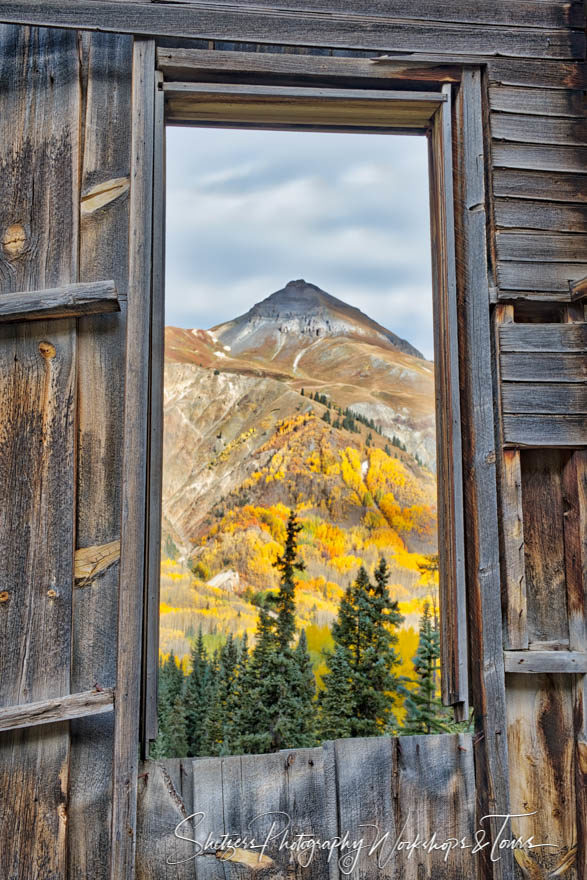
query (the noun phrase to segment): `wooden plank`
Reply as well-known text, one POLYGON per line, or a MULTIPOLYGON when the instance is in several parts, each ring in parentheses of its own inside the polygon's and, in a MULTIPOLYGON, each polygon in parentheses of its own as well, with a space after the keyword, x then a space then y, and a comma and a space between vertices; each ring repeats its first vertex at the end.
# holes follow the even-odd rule
POLYGON ((378 127, 383 126, 396 126, 425 130, 443 98, 439 93, 321 88, 305 88, 301 96, 299 88, 280 86, 238 86, 203 83, 173 83, 165 84, 166 122, 173 124, 184 124, 191 122, 247 123, 274 126, 279 123, 326 126, 349 125, 378 127))
POLYGON ((393 19, 370 19, 326 13, 307 14, 276 11, 271 13, 234 6, 212 9, 207 5, 174 6, 136 2, 123 4, 101 0, 46 0, 42 3, 33 3, 28 0, 13 0, 0 3, 0 21, 18 24, 34 24, 54 27, 106 31, 147 36, 160 36, 259 43, 349 48, 419 52, 445 52, 455 55, 505 56, 552 59, 584 59, 585 37, 580 31, 542 29, 533 27, 513 28, 504 25, 488 28, 481 24, 464 25, 393 19))
POLYGON ((553 144, 567 146, 576 145, 584 148, 587 141, 587 122, 584 118, 572 119, 550 116, 525 115, 521 114, 491 112, 491 136, 498 141, 518 142, 525 144, 553 144))
POLYGON ((51 318, 78 317, 83 315, 107 313, 121 310, 113 281, 105 281, 88 284, 72 284, 57 288, 29 292, 7 293, 0 298, 0 323, 10 323, 51 318))
POLYGON ((511 755, 519 756, 511 775, 511 812, 520 816, 512 820, 512 832, 526 839, 534 834, 534 841, 552 845, 517 853, 518 875, 527 878, 558 877, 578 878, 573 853, 576 837, 575 794, 573 764, 574 751, 573 734, 573 677, 561 675, 519 675, 509 674, 508 679, 508 738, 511 755))
MULTIPOLYGON (((462 388, 464 413, 463 428, 464 513, 468 536, 467 560, 468 590, 467 598, 470 644, 477 646, 470 658, 473 703, 483 736, 476 739, 475 750, 477 819, 484 815, 507 812, 509 804, 508 783, 508 753, 506 737, 499 543, 496 486, 496 453, 493 396, 487 393, 493 384, 492 351, 489 321, 485 202, 486 198, 482 158, 484 141, 480 74, 476 71, 465 71, 456 104, 457 132, 455 147, 460 184, 456 194, 457 256, 462 388)), ((513 876, 513 855, 505 853, 501 861, 491 864, 486 852, 480 854, 480 875, 502 880, 513 876)), ((494 839, 499 830, 496 819, 488 823, 488 836, 494 839)))
MULTIPOLYGON (((437 456, 439 485, 444 489, 439 493, 438 516, 439 532, 445 536, 440 546, 441 594, 441 651, 443 671, 442 690, 445 704, 458 706, 459 717, 468 717, 467 622, 466 618, 461 424, 457 329, 458 324, 452 158, 451 105, 447 103, 436 115, 430 142, 431 239, 434 270, 433 274, 434 344, 437 376, 436 389, 437 456)), ((444 86, 448 98, 451 86, 444 86)))
POLYGON ((382 864, 379 868, 377 856, 369 855, 369 848, 377 838, 377 828, 388 830, 392 839, 399 830, 394 812, 392 784, 396 770, 393 749, 394 741, 388 737, 336 740, 335 745, 339 826, 341 835, 348 831, 351 840, 365 839, 367 845, 347 867, 340 873, 352 880, 374 880, 397 877, 397 867, 389 856, 390 845, 384 846, 384 854, 378 853, 382 864))
POLYGON ((0 731, 5 731, 31 727, 45 724, 61 722, 81 717, 112 712, 114 707, 114 689, 103 689, 74 694, 0 709, 0 731))
POLYGON ((575 383, 587 379, 587 362, 584 354, 576 353, 529 352, 513 353, 504 352, 501 356, 502 377, 504 381, 519 382, 544 382, 548 383, 565 382, 575 383))
POLYGON ((565 507, 564 526, 565 565, 569 626, 569 643, 571 650, 587 652, 587 629, 586 598, 585 594, 587 582, 587 453, 584 449, 573 453, 565 464, 562 479, 563 502, 565 507))
MULTIPOLYGON (((396 839, 400 841, 431 840, 436 833, 436 841, 473 839, 475 831, 475 780, 472 737, 468 735, 402 736, 395 741, 397 752, 397 767, 394 779, 394 800, 397 813, 396 826, 400 832, 396 839)), ((431 877, 441 880, 458 880, 465 877, 474 880, 479 876, 477 856, 472 855, 470 850, 454 848, 448 857, 441 849, 427 851, 423 848, 416 848, 412 851, 399 850, 395 856, 397 875, 404 880, 418 880, 431 877)))
POLYGON ((509 199, 496 198, 494 202, 495 208, 495 220, 497 227, 525 230, 537 229, 560 233, 564 232, 587 233, 587 205, 576 205, 535 200, 509 199))
POLYGON ((495 168, 493 174, 493 192, 495 196, 530 199, 536 199, 544 201, 587 203, 587 174, 571 174, 543 171, 515 170, 495 168))
MULTIPOLYGON (((70 694, 71 610, 73 579, 76 344, 74 319, 32 322, 0 328, 0 569, 0 576, 6 595, 0 608, 1 704, 11 706, 70 694)), ((4 27, 0 29, 0 81, 11 86, 0 90, 1 139, 0 144, 0 227, 3 245, 0 251, 0 272, 3 293, 60 287, 76 280, 78 228, 75 206, 79 189, 79 61, 76 34, 4 27)), ((19 833, 0 835, 0 862, 5 876, 66 877, 67 790, 69 766, 69 735, 67 723, 3 734, 0 743, 0 809, 19 833)))
POLYGON ((118 612, 117 709, 115 716, 114 761, 112 799, 112 845, 110 866, 111 880, 132 875, 135 862, 137 779, 141 684, 141 655, 144 578, 145 574, 147 435, 149 380, 150 311, 145 302, 151 291, 151 262, 155 52, 154 41, 136 39, 133 48, 131 173, 129 247, 128 315, 124 425, 124 455, 122 471, 122 507, 120 585, 118 612))
POLYGON ((580 63, 553 62, 547 60, 535 61, 527 60, 501 59, 489 59, 488 67, 488 77, 490 85, 499 84, 510 86, 523 86, 537 88, 560 89, 573 89, 584 90, 587 86, 587 65, 580 63))
POLYGON ((167 763, 150 761, 140 765, 138 783, 136 880, 194 880, 195 874, 194 856, 195 848, 189 840, 193 840, 191 824, 185 821, 189 815, 178 790, 172 779, 167 763), (177 836, 174 832, 179 825, 177 836))
POLYGON ((570 282, 569 286, 571 297, 571 302, 575 303, 583 301, 587 296, 587 275, 579 280, 574 282, 570 282))
POLYGON ((505 671, 509 673, 524 673, 541 674, 546 673, 583 674, 587 673, 587 653, 583 652, 561 651, 504 651, 505 671))
POLYGON ((527 290, 541 292, 551 292, 563 293, 569 298, 569 284, 583 276, 587 271, 587 263, 539 262, 535 261, 518 262, 507 261, 498 263, 497 268, 498 283, 501 290, 527 290))
MULTIPOLYGON (((497 0, 489 7, 482 4, 471 4, 465 7, 456 0, 419 0, 408 7, 399 0, 304 0, 297 2, 290 0, 280 0, 278 9, 301 15, 321 13, 364 19, 386 20, 391 18, 496 25, 500 24, 515 27, 525 26, 542 28, 582 28, 585 24, 585 16, 580 4, 575 0, 561 5, 554 2, 518 2, 513 10, 506 0, 497 0)), ((268 14, 273 14, 276 9, 276 0, 251 0, 238 5, 243 9, 266 9, 268 14)), ((206 0, 205 6, 234 8, 234 4, 225 0, 206 0)), ((204 4, 199 0, 166 0, 166 2, 187 4, 198 7, 204 4)))
POLYGON ((553 414, 587 414, 587 384, 578 384, 552 383, 541 385, 533 383, 506 383, 502 386, 502 400, 504 413, 553 414))
MULTIPOLYGON (((569 636, 564 561, 564 540, 563 531, 564 509, 561 481, 561 476, 568 453, 560 450, 523 450, 521 454, 522 476, 522 499, 523 505, 529 641, 568 641, 569 636)), ((542 438, 546 432, 543 419, 542 438)))
POLYGON ((520 455, 519 450, 504 450, 502 456, 501 479, 502 527, 502 538, 505 576, 506 622, 505 643, 509 649, 522 649, 528 647, 527 614, 527 602, 524 551, 524 536, 521 482, 520 455))
POLYGON ((492 145, 492 163, 494 168, 506 168, 524 170, 555 171, 584 174, 587 160, 587 146, 570 146, 559 144, 501 142, 497 140, 492 145))
POLYGON ((529 232, 521 233, 505 231, 497 232, 496 241, 496 248, 499 261, 558 262, 572 262, 583 263, 587 262, 587 234, 551 234, 543 232, 529 232))
MULTIPOLYGON (((83 691, 98 682, 106 688, 116 685, 117 628, 122 477, 124 388, 128 270, 129 192, 112 189, 112 181, 130 179, 130 124, 132 37, 95 34, 85 36, 84 53, 85 109, 82 126, 84 148, 81 170, 80 279, 89 282, 96 278, 112 277, 122 295, 120 313, 78 320, 78 395, 76 549, 75 560, 76 585, 73 604, 72 688, 83 691), (118 195, 93 211, 81 210, 85 194, 100 192, 118 195)), ((109 874, 112 768, 114 721, 113 714, 73 721, 68 816, 68 874, 77 880, 90 876, 95 880, 107 880, 109 874)))
POLYGON ((489 104, 492 111, 530 115, 583 118, 585 113, 585 100, 583 92, 579 90, 571 90, 515 87, 495 85, 489 88, 489 104))
MULTIPOLYGON (((499 332, 501 352, 534 352, 542 354, 546 352, 581 352, 587 348, 587 324, 583 323, 573 324, 519 324, 502 325, 499 332)), ((579 380, 578 375, 574 381, 579 380)), ((557 381, 553 377, 551 381, 557 381)))
POLYGON ((144 611, 144 641, 142 683, 141 746, 144 757, 148 754, 148 744, 156 738, 158 729, 157 692, 159 657, 159 616, 163 450, 163 388, 165 308, 164 301, 165 251, 165 145, 164 96, 159 86, 163 78, 158 72, 155 84, 154 128, 153 253, 153 272, 151 318, 151 344, 149 392, 149 458, 147 523, 148 539, 145 606, 144 611))
POLYGON ((164 75, 166 81, 202 81, 237 75, 244 79, 270 77, 280 81, 289 80, 308 82, 319 79, 321 83, 337 83, 378 84, 381 88, 385 80, 408 80, 420 83, 459 82, 462 69, 457 65, 441 64, 437 61, 425 62, 406 60, 379 62, 375 59, 301 54, 278 54, 271 52, 247 52, 182 48, 157 48, 157 67, 164 75))
POLYGON ((552 415, 546 418, 544 414, 533 415, 529 414, 505 414, 504 419, 504 442, 508 445, 518 447, 549 448, 566 447, 577 448, 587 445, 587 439, 586 420, 584 415, 552 415))

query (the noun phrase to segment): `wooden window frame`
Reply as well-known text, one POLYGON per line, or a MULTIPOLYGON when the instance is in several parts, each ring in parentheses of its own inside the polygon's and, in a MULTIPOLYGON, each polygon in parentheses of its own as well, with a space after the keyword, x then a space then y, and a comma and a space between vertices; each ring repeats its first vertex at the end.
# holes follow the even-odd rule
MULTIPOLYGON (((149 463, 147 579, 144 621, 142 742, 145 755, 157 731, 156 696, 157 685, 162 445, 162 404, 164 315, 165 125, 286 130, 334 131, 423 135, 428 138, 434 326, 441 638, 443 701, 453 707, 458 720, 468 718, 469 699, 461 423, 453 171, 453 105, 451 84, 440 80, 424 91, 421 80, 405 81, 400 88, 341 88, 318 81, 307 85, 284 85, 271 81, 245 84, 237 71, 225 83, 166 79, 163 72, 169 69, 173 51, 163 51, 163 71, 157 71, 155 98, 154 169, 154 226, 150 419, 151 442, 149 463)), ((195 51, 198 76, 206 63, 205 53, 195 51)), ((184 77, 191 52, 181 52, 184 77)))

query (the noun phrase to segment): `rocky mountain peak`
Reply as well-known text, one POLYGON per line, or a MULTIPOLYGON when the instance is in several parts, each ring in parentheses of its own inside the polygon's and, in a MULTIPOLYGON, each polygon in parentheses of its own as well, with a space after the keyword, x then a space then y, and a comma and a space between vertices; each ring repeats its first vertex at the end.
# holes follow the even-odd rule
POLYGON ((350 337, 392 346, 400 351, 422 359, 423 355, 408 342, 382 326, 355 307, 351 306, 304 279, 296 279, 288 282, 285 287, 273 293, 252 307, 247 313, 213 329, 218 338, 235 353, 264 347, 268 344, 278 344, 287 336, 290 340, 296 335, 301 342, 304 338, 337 337, 350 337))

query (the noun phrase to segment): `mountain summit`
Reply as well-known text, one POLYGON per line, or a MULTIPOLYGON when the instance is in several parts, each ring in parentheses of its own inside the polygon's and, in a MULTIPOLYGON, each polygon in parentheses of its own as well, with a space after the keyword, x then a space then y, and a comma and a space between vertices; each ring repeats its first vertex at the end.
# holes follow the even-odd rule
POLYGON ((270 348, 274 350, 273 358, 291 340, 295 339, 298 346, 301 340, 315 341, 327 337, 347 337, 380 345, 385 344, 414 357, 423 358, 422 354, 408 342, 385 328, 356 308, 329 294, 317 286, 302 279, 289 281, 284 288, 275 292, 254 306, 246 313, 228 322, 212 328, 213 334, 236 355, 251 351, 267 352, 270 348))

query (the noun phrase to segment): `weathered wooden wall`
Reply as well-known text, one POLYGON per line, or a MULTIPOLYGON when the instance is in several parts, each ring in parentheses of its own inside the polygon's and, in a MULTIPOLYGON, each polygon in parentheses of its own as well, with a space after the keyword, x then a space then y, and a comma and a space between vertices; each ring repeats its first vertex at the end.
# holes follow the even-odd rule
POLYGON ((476 880, 479 854, 473 854, 475 822, 473 746, 470 735, 351 739, 325 743, 321 748, 284 751, 268 755, 176 760, 145 763, 139 782, 138 880, 194 880, 236 880, 245 876, 257 876, 272 880, 295 878, 302 880, 374 880, 378 878, 453 880, 476 880), (210 832, 216 840, 224 834, 256 837, 259 843, 269 835, 275 822, 274 833, 287 827, 287 838, 292 843, 300 833, 321 842, 343 839, 366 842, 354 863, 351 848, 335 850, 329 860, 327 849, 318 848, 308 864, 308 850, 293 853, 274 838, 264 853, 269 861, 258 861, 260 851, 249 849, 249 867, 243 866, 243 846, 233 860, 219 860, 222 853, 214 848, 206 855, 194 857, 197 847, 174 836, 173 831, 182 820, 200 812, 205 814, 195 828, 189 820, 177 833, 203 844, 210 832), (422 846, 407 850, 406 841, 430 840, 435 831, 438 849, 426 851, 422 846), (464 839, 470 848, 450 847, 455 838, 464 839), (370 846, 379 840, 381 845, 371 853, 370 846), (166 863, 184 860, 183 864, 175 866, 166 863))
MULTIPOLYGON (((376 85, 426 78, 432 70, 457 83, 464 65, 482 65, 488 234, 486 252, 492 289, 486 301, 475 300, 476 318, 493 316, 496 340, 492 364, 499 376, 499 324, 522 323, 539 338, 541 323, 583 323, 583 306, 568 306, 568 283, 587 275, 587 139, 582 96, 587 85, 583 3, 548 0, 412 1, 336 0, 256 0, 255 10, 215 0, 179 4, 48 1, 42 4, 0 3, 0 20, 63 25, 67 31, 2 27, 0 51, 1 176, 0 181, 0 280, 2 293, 60 286, 72 281, 115 280, 124 308, 117 314, 8 326, 1 329, 0 588, 1 702, 7 706, 115 684, 118 580, 116 541, 120 540, 125 296, 128 282, 132 37, 75 32, 88 24, 124 33, 161 34, 160 47, 182 44, 215 53, 218 79, 237 65, 248 82, 263 80, 269 53, 282 56, 285 82, 306 82, 310 73, 330 74, 343 58, 349 82, 376 85), (80 558, 80 580, 75 580, 74 549, 88 549, 108 562, 88 578, 88 552, 80 558)), ((495 389, 493 413, 498 427, 498 461, 477 453, 468 465, 498 487, 501 598, 493 555, 479 554, 469 533, 470 616, 473 698, 478 712, 475 756, 506 754, 496 743, 508 733, 511 811, 538 813, 516 829, 558 845, 559 853, 539 849, 520 859, 519 878, 539 878, 556 869, 570 880, 586 877, 585 829, 587 748, 582 675, 564 670, 565 655, 584 654, 587 522, 584 380, 572 373, 572 390, 548 374, 525 400, 525 373, 504 375, 503 393, 495 389), (505 668, 514 669, 521 653, 532 656, 533 673, 503 673, 490 662, 478 612, 502 605, 504 650, 511 652, 505 668), (495 726, 490 695, 505 686, 508 731, 495 726), (518 433, 528 414, 534 418, 532 433, 518 433)), ((112 714, 70 722, 0 735, 0 820, 4 830, 16 815, 15 832, 0 835, 0 865, 7 878, 109 877, 112 714)), ((146 827, 156 836, 182 810, 157 767, 140 779, 141 871, 145 872, 146 827)), ((245 758, 195 765, 199 773, 241 772, 245 758)), ((124 588, 140 598, 131 559, 124 588)), ((503 867, 483 863, 484 876, 511 877, 503 867)), ((442 867, 423 866, 418 877, 443 877, 442 867)), ((477 760, 478 795, 487 782, 477 760)), ((161 868, 160 876, 183 876, 181 869, 161 868)), ((137 376, 138 357, 131 371, 135 390, 143 388, 137 376)), ((483 211, 470 192, 467 210, 483 211)), ((132 805, 117 804, 132 822, 132 805)), ((475 496, 468 496, 468 511, 475 513, 475 496)), ((487 403, 489 387, 476 388, 487 403)), ((134 602, 133 634, 139 631, 134 602)), ((142 282, 135 266, 135 291, 142 282)))

